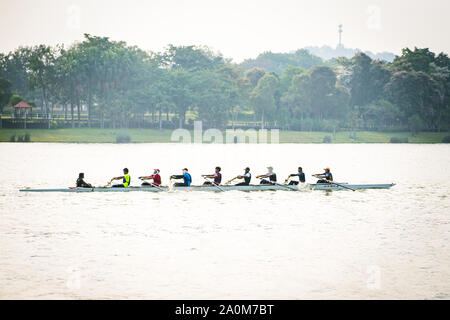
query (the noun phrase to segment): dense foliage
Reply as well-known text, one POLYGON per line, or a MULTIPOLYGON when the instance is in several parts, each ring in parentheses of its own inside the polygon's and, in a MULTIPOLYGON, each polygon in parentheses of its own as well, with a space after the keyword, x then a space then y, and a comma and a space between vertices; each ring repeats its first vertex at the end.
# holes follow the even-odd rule
POLYGON ((165 51, 158 53, 146 52, 125 43, 86 34, 84 40, 66 48, 62 46, 52 47, 44 45, 20 48, 7 54, 0 54, 0 108, 11 106, 22 99, 38 107, 44 114, 52 114, 55 107, 62 108, 71 115, 72 127, 79 121, 81 113, 87 113, 87 122, 90 127, 94 118, 101 127, 127 127, 132 119, 134 123, 145 114, 151 113, 159 127, 184 127, 187 123, 187 112, 203 122, 204 127, 223 128, 240 119, 255 125, 305 131, 350 129, 380 130, 439 131, 450 127, 450 60, 447 54, 441 53, 437 55, 427 49, 405 49, 392 63, 372 59, 364 53, 358 53, 350 59, 345 57, 324 61, 305 50, 299 50, 291 54, 264 53, 254 60, 247 60, 240 64, 235 64, 206 47, 169 45, 165 51))

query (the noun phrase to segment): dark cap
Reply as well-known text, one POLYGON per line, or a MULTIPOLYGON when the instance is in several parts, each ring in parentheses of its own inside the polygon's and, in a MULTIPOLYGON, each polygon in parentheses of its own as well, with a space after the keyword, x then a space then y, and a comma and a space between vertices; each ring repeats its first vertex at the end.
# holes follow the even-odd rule
POLYGON ((187 171, 189 170, 186 168, 181 169, 187 171))
POLYGON ((246 170, 250 171, 250 169, 251 168, 247 167, 243 170, 245 170, 248 171, 246 170))

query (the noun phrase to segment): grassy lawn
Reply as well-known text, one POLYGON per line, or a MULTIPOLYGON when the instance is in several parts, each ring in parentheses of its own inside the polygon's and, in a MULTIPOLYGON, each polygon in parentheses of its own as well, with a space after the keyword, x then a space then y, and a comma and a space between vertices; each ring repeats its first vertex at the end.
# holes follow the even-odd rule
POLYGON ((115 130, 109 129, 99 129, 93 128, 89 129, 85 128, 77 128, 73 129, 30 129, 26 130, 22 129, 0 129, 0 142, 5 142, 10 141, 10 137, 14 135, 18 136, 27 133, 31 134, 31 142, 48 142, 83 143, 115 143, 117 134, 122 133, 128 133, 131 138, 131 142, 151 142, 155 143, 160 142, 169 142, 172 131, 168 130, 136 129, 123 130, 119 129, 115 130))
POLYGON ((332 133, 320 132, 308 132, 287 131, 283 132, 280 132, 280 142, 285 143, 322 143, 324 136, 330 136, 332 140, 332 143, 389 143, 391 138, 391 137, 408 138, 409 143, 441 143, 444 136, 445 136, 450 134, 445 132, 444 133, 426 132, 420 133, 413 137, 411 133, 403 132, 374 132, 364 131, 356 133, 355 139, 350 139, 350 132, 339 132, 334 135, 332 133))
MULTIPOLYGON (((72 129, 49 129, 0 129, 0 142, 9 142, 11 136, 15 135, 17 137, 26 133, 30 133, 32 142, 102 143, 112 143, 116 142, 116 136, 120 133, 127 133, 131 138, 131 142, 140 142, 157 143, 170 142, 171 130, 139 129, 118 129, 114 130, 110 129, 99 129, 76 128, 72 129)), ((355 139, 350 139, 350 132, 339 132, 335 134, 324 132, 312 132, 280 131, 280 143, 322 143, 324 136, 330 136, 333 143, 389 143, 391 137, 408 138, 410 143, 438 143, 442 142, 443 137, 450 134, 446 132, 440 133, 424 132, 412 137, 411 133, 401 132, 357 132, 355 139)))

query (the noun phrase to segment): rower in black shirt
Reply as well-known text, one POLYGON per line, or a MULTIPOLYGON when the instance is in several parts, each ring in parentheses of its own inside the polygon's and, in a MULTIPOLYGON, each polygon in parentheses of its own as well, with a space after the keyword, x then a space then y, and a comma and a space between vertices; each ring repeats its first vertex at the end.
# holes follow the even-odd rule
POLYGON ((231 181, 232 181, 236 179, 244 179, 244 181, 236 184, 236 186, 247 186, 250 184, 251 178, 250 168, 248 167, 247 167, 244 169, 245 171, 243 175, 239 175, 232 179, 227 182, 228 185, 231 181))
POLYGON ((286 184, 290 178, 293 177, 297 176, 299 180, 300 181, 291 181, 290 180, 289 185, 298 185, 300 182, 303 183, 305 182, 305 175, 302 170, 302 167, 298 167, 298 173, 294 174, 290 174, 286 180, 285 181, 286 184))
POLYGON ((92 185, 85 182, 84 179, 84 173, 79 173, 79 177, 76 182, 76 187, 85 188, 92 188, 92 185))
POLYGON ((261 179, 262 179, 260 183, 261 184, 276 184, 277 180, 276 173, 273 172, 273 167, 269 166, 268 168, 267 166, 268 172, 269 173, 261 175, 255 177, 261 179), (264 179, 264 178, 268 178, 269 180, 264 179))

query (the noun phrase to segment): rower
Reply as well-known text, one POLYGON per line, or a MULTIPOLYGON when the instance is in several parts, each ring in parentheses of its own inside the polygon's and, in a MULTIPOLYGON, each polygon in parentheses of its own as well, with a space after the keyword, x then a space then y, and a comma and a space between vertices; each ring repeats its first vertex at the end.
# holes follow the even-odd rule
POLYGON ((221 169, 220 167, 216 167, 215 169, 215 173, 211 175, 202 175, 202 177, 207 178, 213 178, 214 180, 214 182, 209 181, 205 181, 204 184, 205 185, 210 185, 214 184, 216 185, 220 185, 222 178, 221 172, 220 174, 221 169))
POLYGON ((172 175, 170 178, 170 180, 175 179, 183 179, 183 182, 175 183, 174 186, 179 187, 181 186, 188 187, 190 186, 192 182, 192 178, 190 174, 189 175, 188 170, 189 169, 185 168, 182 170, 183 174, 181 175, 172 175))
POLYGON ((302 167, 298 167, 298 173, 294 174, 290 174, 286 180, 285 179, 285 183, 292 177, 298 177, 299 181, 291 181, 290 180, 289 185, 298 185, 300 182, 303 183, 305 182, 305 174, 303 172, 302 167))
POLYGON ((236 184, 236 186, 248 186, 250 184, 251 178, 250 168, 248 167, 247 167, 243 170, 245 170, 244 174, 236 177, 238 179, 244 179, 244 181, 240 183, 236 184))
POLYGON ((333 176, 331 172, 329 167, 328 167, 323 170, 326 171, 322 174, 315 174, 311 175, 313 176, 320 179, 315 183, 329 183, 333 181, 333 176))
POLYGON ((124 168, 123 171, 124 175, 119 177, 112 178, 110 182, 110 183, 115 180, 119 180, 122 179, 122 184, 116 184, 111 187, 128 188, 131 182, 131 177, 130 177, 128 168, 124 168))
POLYGON ((84 173, 79 173, 79 177, 76 182, 76 187, 83 188, 92 188, 92 185, 88 183, 87 184, 84 180, 84 173))
POLYGON ((161 181, 160 170, 158 169, 154 169, 154 171, 152 175, 148 176, 142 176, 138 178, 141 180, 152 180, 154 181, 150 183, 146 181, 145 181, 140 185, 145 186, 159 186, 161 185, 161 181))
POLYGON ((276 184, 277 180, 276 174, 273 171, 273 167, 269 166, 268 168, 267 166, 268 172, 269 173, 262 175, 256 176, 256 178, 258 178, 262 179, 260 183, 261 184, 276 184), (264 178, 268 178, 269 180, 264 179, 264 178))

